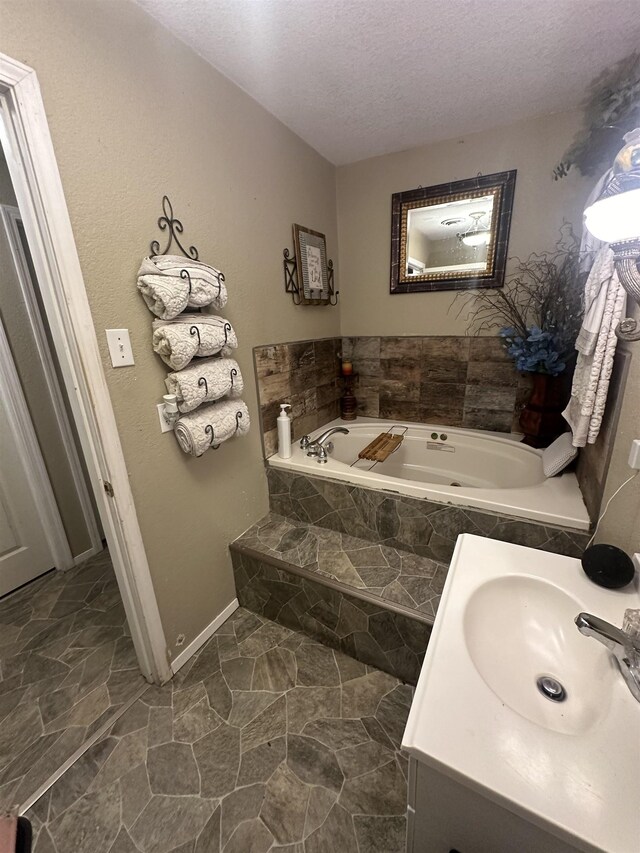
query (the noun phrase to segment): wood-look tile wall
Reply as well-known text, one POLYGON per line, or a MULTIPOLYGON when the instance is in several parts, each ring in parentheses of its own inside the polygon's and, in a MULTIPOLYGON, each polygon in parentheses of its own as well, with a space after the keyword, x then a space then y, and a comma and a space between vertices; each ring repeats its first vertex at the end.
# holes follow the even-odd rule
POLYGON ((254 347, 254 359, 260 408, 261 426, 265 456, 270 456, 277 451, 277 420, 281 403, 291 403, 291 411, 293 439, 297 439, 337 417, 340 412, 339 402, 341 390, 339 386, 341 338, 317 339, 254 347))
POLYGON ((426 337, 345 337, 342 342, 342 351, 345 357, 350 357, 359 378, 355 391, 358 401, 358 413, 365 416, 506 432, 516 429, 520 411, 530 392, 530 378, 517 373, 498 337, 430 336, 426 337))
POLYGON ((290 402, 294 440, 340 415, 340 355, 351 360, 359 376, 355 391, 358 401, 358 414, 365 416, 506 432, 516 429, 519 413, 530 391, 530 379, 517 373, 497 337, 432 336, 428 337, 351 337, 301 341, 255 347, 254 354, 265 456, 271 456, 277 449, 277 419, 281 402, 290 402))

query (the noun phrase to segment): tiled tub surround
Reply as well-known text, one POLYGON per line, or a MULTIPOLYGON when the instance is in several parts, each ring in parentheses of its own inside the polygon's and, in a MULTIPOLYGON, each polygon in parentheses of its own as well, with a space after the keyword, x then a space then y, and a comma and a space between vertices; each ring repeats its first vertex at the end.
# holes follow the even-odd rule
POLYGON ((355 388, 359 415, 505 432, 518 431, 518 416, 531 390, 531 378, 517 373, 497 337, 427 336, 423 337, 348 337, 274 344, 253 348, 265 457, 277 451, 276 420, 281 402, 291 402, 292 435, 297 438, 340 416, 340 356, 351 359, 359 378, 355 388))
POLYGON ((390 492, 374 490, 326 479, 321 476, 308 476, 269 467, 267 471, 271 511, 280 515, 423 556, 438 561, 449 563, 458 535, 465 532, 579 558, 587 544, 590 534, 584 531, 550 526, 469 508, 408 497, 390 492))
POLYGON ((332 438, 333 449, 322 465, 295 441, 289 458, 283 460, 276 454, 268 459, 268 467, 311 477, 318 476, 338 482, 465 509, 494 513, 541 524, 586 531, 591 524, 575 473, 567 471, 548 479, 543 472, 542 452, 524 445, 512 434, 395 421, 361 416, 346 425, 339 417, 311 433, 312 438, 329 429, 339 428, 332 438), (359 453, 382 434, 390 431, 402 437, 402 442, 385 461, 376 463, 358 458, 359 453))
POLYGON ((27 812, 35 833, 34 853, 325 853, 405 853, 407 759, 399 748, 412 697, 411 687, 289 630, 239 608, 171 682, 160 688, 151 687, 91 749, 27 812))
POLYGON ((238 598, 243 606, 290 628, 303 631, 313 638, 410 683, 416 684, 447 572, 446 566, 429 559, 326 529, 269 514, 231 544, 231 551, 238 598))
POLYGON ((78 749, 144 687, 109 554, 105 551, 78 567, 65 572, 51 572, 0 601, 0 810, 7 805, 25 803, 78 749))
POLYGON ((531 390, 530 376, 518 374, 497 337, 443 336, 418 337, 343 337, 341 349, 343 356, 351 359, 359 378, 355 391, 358 402, 358 413, 365 416, 505 432, 518 431, 518 416, 531 390))
POLYGON ((289 403, 291 408, 292 429, 294 440, 339 416, 341 388, 339 384, 341 339, 337 338, 326 339, 302 341, 255 347, 254 356, 260 411, 261 427, 265 456, 270 456, 277 451, 277 420, 281 403, 289 403))

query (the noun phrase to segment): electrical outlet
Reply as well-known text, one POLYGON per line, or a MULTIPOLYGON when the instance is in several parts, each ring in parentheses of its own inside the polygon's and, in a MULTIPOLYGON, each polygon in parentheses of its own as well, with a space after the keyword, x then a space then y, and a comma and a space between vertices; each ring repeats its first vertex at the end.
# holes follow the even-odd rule
POLYGON ((172 431, 173 427, 166 420, 164 415, 165 407, 164 403, 159 403, 161 404, 157 404, 157 408, 160 424, 161 432, 163 433, 172 431))
POLYGON ((128 329, 107 329, 106 334, 113 368, 133 365, 134 361, 128 329))
POLYGON ((631 446, 628 463, 632 469, 640 469, 640 439, 636 439, 632 441, 631 446))

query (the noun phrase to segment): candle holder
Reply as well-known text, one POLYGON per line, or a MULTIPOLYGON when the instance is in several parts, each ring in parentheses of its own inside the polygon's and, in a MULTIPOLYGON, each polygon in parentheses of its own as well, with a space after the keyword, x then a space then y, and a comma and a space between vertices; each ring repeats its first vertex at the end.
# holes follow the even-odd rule
POLYGON ((357 417, 357 399, 354 393, 354 387, 358 382, 358 373, 352 372, 352 373, 340 375, 343 391, 340 402, 341 410, 341 419, 346 420, 355 420, 357 417))

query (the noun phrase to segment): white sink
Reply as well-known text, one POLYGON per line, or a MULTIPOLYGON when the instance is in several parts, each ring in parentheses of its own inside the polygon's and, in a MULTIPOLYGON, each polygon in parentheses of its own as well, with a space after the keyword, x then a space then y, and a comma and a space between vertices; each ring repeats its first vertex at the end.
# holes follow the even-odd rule
POLYGON ((466 534, 459 537, 404 736, 403 746, 417 759, 580 850, 633 853, 640 849, 640 704, 632 696, 608 650, 594 640, 581 635, 573 621, 580 611, 590 612, 620 627, 626 607, 640 607, 638 584, 616 591, 599 588, 586 579, 578 560, 466 534), (538 678, 548 676, 560 683, 567 694, 562 702, 550 701, 537 687, 538 678))
POLYGON ((577 734, 596 724, 608 709, 614 681, 620 675, 613 657, 604 653, 595 641, 588 643, 578 631, 573 621, 582 608, 579 601, 556 584, 533 576, 511 575, 483 582, 468 598, 463 618, 464 634, 468 652, 478 672, 497 696, 512 709, 538 725, 561 732, 577 734), (537 687, 538 678, 551 676, 564 687, 566 698, 557 703, 544 696, 537 687))

